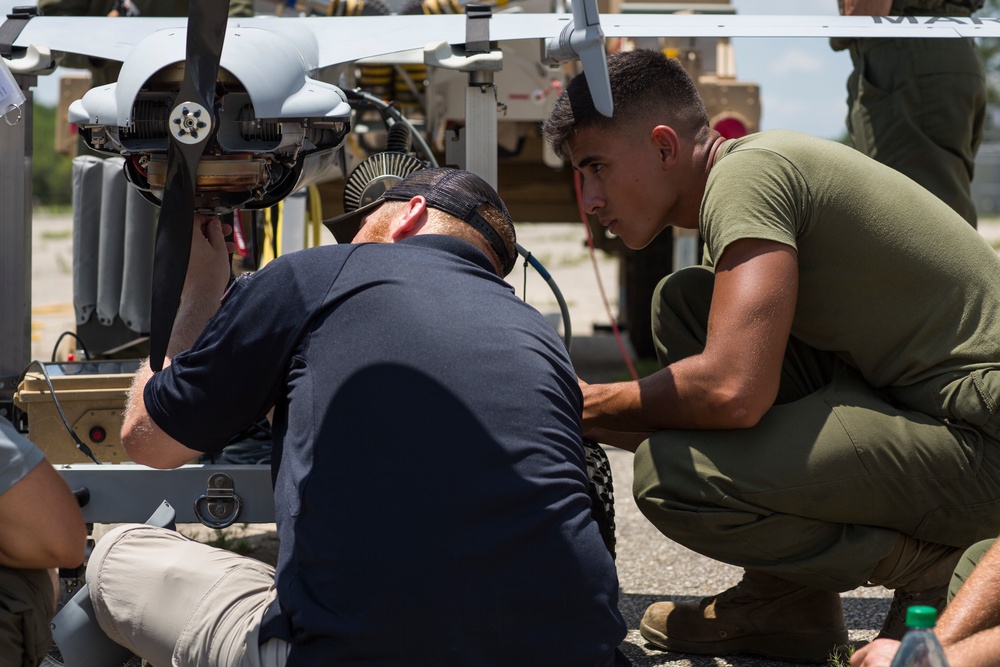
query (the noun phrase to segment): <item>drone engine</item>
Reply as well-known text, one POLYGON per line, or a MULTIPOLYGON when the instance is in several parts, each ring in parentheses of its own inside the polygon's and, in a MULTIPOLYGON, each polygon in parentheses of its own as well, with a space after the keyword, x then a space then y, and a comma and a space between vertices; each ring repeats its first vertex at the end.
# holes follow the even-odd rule
MULTIPOLYGON (((273 205, 295 190, 325 178, 334 164, 332 153, 341 146, 350 129, 349 107, 343 117, 259 118, 246 88, 226 72, 220 69, 216 107, 217 123, 210 131, 214 132, 198 166, 196 180, 196 207, 205 211, 229 210, 236 207, 261 208, 273 205)), ((182 65, 163 70, 136 96, 126 126, 78 122, 80 132, 87 144, 96 151, 125 155, 128 180, 152 203, 160 205, 167 178, 167 153, 171 131, 184 132, 170 116, 175 106, 176 90, 184 70, 182 65)))
MULTIPOLYGON (((338 164, 335 156, 351 128, 351 108, 342 89, 305 76, 299 59, 288 45, 296 36, 244 30, 241 38, 226 38, 232 49, 232 58, 224 58, 216 77, 214 98, 210 110, 179 96, 185 74, 185 60, 157 69, 142 59, 126 62, 117 83, 93 89, 70 107, 70 121, 76 123, 85 142, 96 151, 124 156, 127 179, 151 202, 160 206, 168 179, 168 150, 173 139, 188 144, 207 140, 195 176, 195 207, 202 212, 223 212, 238 208, 267 208, 297 189, 331 177, 338 164), (266 68, 252 67, 247 50, 271 52, 266 68)), ((173 43, 164 41, 163 49, 177 48, 173 43)), ((161 47, 154 42, 149 48, 155 52, 161 47)), ((150 40, 164 39, 155 34, 150 40)))

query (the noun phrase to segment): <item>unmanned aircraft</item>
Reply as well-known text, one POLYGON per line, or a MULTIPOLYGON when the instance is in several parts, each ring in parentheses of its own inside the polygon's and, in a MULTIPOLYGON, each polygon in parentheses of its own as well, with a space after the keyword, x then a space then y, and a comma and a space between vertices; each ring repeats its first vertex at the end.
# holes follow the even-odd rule
MULTIPOLYGON (((588 77, 598 111, 610 116, 614 109, 607 80, 604 44, 605 37, 734 36, 944 36, 1000 36, 998 19, 913 17, 809 17, 634 14, 606 17, 602 25, 595 0, 572 2, 573 14, 494 13, 471 4, 467 15, 433 15, 228 19, 228 2, 191 2, 189 18, 10 17, 3 28, 14 33, 12 64, 42 48, 123 62, 117 83, 93 89, 70 108, 70 116, 91 148, 124 156, 127 179, 148 199, 161 207, 155 247, 151 325, 151 365, 160 369, 186 270, 192 212, 222 213, 238 208, 265 208, 328 174, 352 127, 351 92, 314 77, 323 69, 368 58, 424 50, 426 61, 471 72, 491 72, 501 65, 490 56, 498 42, 543 39, 542 60, 551 65, 579 58, 588 77)), ((422 164, 411 158, 391 167, 399 178, 422 164)))
MULTIPOLYGON (((221 213, 237 208, 265 208, 327 175, 352 128, 352 92, 314 77, 324 69, 373 57, 423 50, 425 61, 470 72, 490 72, 502 66, 491 56, 497 43, 521 40, 542 40, 541 61, 551 65, 579 58, 588 77, 597 109, 608 116, 613 112, 604 53, 605 37, 748 36, 866 37, 903 36, 979 37, 1000 35, 1000 19, 940 17, 820 17, 635 14, 598 17, 596 0, 573 1, 571 14, 492 13, 469 5, 468 15, 425 15, 228 19, 226 2, 192 1, 190 18, 11 17, 3 29, 14 34, 10 64, 18 72, 18 59, 34 60, 39 50, 77 54, 123 62, 117 83, 93 89, 70 108, 70 118, 93 149, 124 156, 128 180, 148 199, 161 207, 154 262, 150 360, 155 370, 161 366, 186 270, 190 223, 194 211, 221 213)), ((418 160, 402 160, 391 169, 411 170, 422 166, 418 160)), ((488 129, 495 116, 475 129, 488 129)), ((470 131, 477 119, 467 118, 470 131)))

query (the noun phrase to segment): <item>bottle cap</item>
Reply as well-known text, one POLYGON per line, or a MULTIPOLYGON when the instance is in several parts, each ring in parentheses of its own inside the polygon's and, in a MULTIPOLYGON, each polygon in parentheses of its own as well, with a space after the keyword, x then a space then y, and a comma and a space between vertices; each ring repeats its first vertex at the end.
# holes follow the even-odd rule
POLYGON ((911 606, 907 608, 906 619, 906 625, 911 628, 924 629, 934 628, 937 618, 937 611, 934 607, 928 606, 911 606))

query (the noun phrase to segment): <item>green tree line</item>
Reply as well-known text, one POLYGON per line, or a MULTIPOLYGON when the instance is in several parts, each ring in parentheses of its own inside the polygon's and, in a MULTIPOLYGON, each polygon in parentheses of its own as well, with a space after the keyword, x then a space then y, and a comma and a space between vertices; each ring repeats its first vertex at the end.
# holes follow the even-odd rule
POLYGON ((33 130, 32 183, 34 199, 38 205, 48 207, 70 207, 72 202, 72 158, 57 154, 55 150, 56 122, 66 122, 65 118, 57 121, 55 108, 35 104, 33 111, 33 130))

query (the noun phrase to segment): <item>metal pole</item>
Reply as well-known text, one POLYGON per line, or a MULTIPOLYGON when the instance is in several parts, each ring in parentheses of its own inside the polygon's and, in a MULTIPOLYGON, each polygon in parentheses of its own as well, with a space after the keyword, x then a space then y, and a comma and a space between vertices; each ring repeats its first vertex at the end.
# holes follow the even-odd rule
POLYGON ((466 99, 466 120, 465 133, 466 169, 480 176, 496 190, 498 175, 497 156, 497 98, 493 71, 470 71, 466 99))
POLYGON ((15 75, 16 79, 26 97, 21 120, 12 125, 0 119, 0 416, 9 418, 16 379, 30 360, 31 292, 32 263, 31 258, 32 156, 33 102, 30 88, 37 84, 37 75, 15 75))

